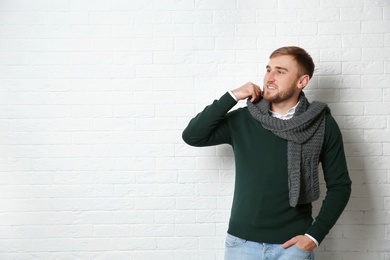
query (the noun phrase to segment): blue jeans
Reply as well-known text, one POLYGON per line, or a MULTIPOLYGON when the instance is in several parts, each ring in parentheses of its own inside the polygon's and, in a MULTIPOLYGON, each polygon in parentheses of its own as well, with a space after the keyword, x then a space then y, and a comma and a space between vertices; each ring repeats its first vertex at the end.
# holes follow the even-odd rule
POLYGON ((314 260, 314 255, 313 251, 306 251, 295 246, 294 245, 288 248, 284 249, 281 244, 271 244, 261 243, 249 241, 227 234, 225 245, 225 260, 303 260, 305 259, 310 260, 314 260))

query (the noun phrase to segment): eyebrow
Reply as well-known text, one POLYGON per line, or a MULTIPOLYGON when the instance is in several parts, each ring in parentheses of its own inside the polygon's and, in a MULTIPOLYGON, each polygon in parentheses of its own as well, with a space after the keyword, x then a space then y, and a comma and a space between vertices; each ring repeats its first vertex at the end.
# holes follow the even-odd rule
MULTIPOLYGON (((275 66, 275 69, 284 70, 288 72, 288 69, 280 66, 275 66)), ((272 68, 268 65, 265 67, 268 69, 272 68)))

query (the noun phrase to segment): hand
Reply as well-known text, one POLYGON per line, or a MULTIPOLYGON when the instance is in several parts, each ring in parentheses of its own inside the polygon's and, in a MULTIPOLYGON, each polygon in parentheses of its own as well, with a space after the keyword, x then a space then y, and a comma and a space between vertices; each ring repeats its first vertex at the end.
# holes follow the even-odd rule
POLYGON ((310 238, 308 236, 302 235, 298 235, 289 240, 282 245, 283 248, 287 248, 293 245, 294 245, 303 250, 308 251, 312 251, 316 246, 315 242, 310 238))
POLYGON ((242 86, 232 91, 232 92, 238 100, 242 100, 248 98, 250 98, 250 102, 252 102, 252 103, 256 101, 261 97, 262 93, 260 87, 250 82, 248 82, 242 86))

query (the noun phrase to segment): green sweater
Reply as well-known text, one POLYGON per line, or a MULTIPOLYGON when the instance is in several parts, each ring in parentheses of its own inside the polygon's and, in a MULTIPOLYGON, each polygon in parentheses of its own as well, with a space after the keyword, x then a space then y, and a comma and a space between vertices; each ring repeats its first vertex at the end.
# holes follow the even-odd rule
POLYGON ((215 101, 190 121, 182 136, 186 143, 193 146, 209 146, 223 144, 229 144, 233 147, 236 169, 234 195, 229 224, 228 233, 246 240, 264 243, 282 244, 296 235, 309 234, 320 243, 334 225, 346 206, 351 192, 351 181, 349 177, 343 146, 342 136, 337 124, 331 115, 326 115, 326 127, 324 141, 320 158, 326 184, 327 192, 318 216, 313 221, 311 203, 298 205, 294 208, 289 205, 288 175, 287 164, 287 141, 278 137, 271 132, 263 128, 261 124, 251 116, 246 107, 229 112, 237 103, 227 92, 220 99, 215 101))

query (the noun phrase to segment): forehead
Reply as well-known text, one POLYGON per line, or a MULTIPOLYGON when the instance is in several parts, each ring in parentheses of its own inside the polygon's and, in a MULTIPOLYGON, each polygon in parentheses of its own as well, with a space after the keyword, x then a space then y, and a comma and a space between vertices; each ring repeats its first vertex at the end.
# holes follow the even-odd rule
POLYGON ((281 67, 286 68, 290 71, 296 69, 294 70, 298 70, 298 64, 293 56, 289 55, 281 55, 274 57, 270 58, 268 65, 270 67, 281 67))

